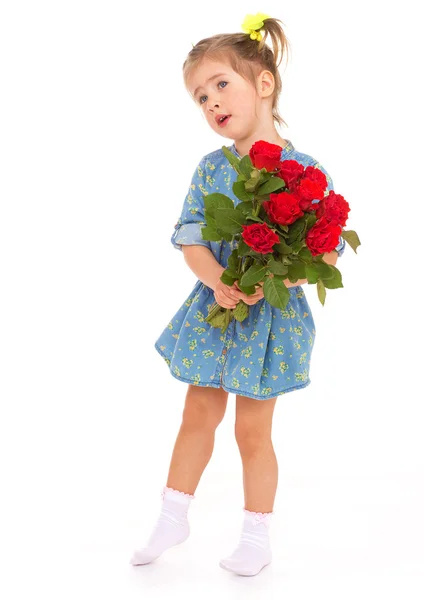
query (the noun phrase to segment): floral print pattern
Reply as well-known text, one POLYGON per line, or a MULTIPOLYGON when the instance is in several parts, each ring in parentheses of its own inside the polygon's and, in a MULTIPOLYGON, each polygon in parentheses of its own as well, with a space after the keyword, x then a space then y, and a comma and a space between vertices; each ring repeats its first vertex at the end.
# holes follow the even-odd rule
MULTIPOLYGON (((200 386, 222 388, 227 391, 260 400, 266 400, 305 387, 311 383, 309 376, 310 361, 316 333, 314 320, 302 286, 289 287, 290 298, 285 310, 274 308, 264 298, 249 308, 249 316, 242 322, 232 320, 225 333, 209 325, 205 319, 215 300, 213 290, 198 280, 190 294, 159 336, 155 343, 155 348, 165 361, 172 375, 181 381, 200 386)), ((202 239, 201 228, 205 223, 203 196, 216 191, 227 195, 237 204, 241 201, 232 193, 232 186, 237 177, 221 148, 203 157, 195 169, 188 192, 184 200, 181 213, 170 240, 176 249, 181 250, 181 245, 202 245, 209 248, 218 262, 225 267, 236 242, 210 242, 202 239)), ((328 183, 326 194, 333 188, 333 182, 326 170, 313 158, 296 150, 289 139, 282 151, 281 160, 293 159, 306 166, 310 165, 321 169, 326 176, 328 183)), ((346 248, 342 236, 336 249, 340 257, 346 248)), ((240 157, 233 144, 229 148, 236 156, 240 157)))

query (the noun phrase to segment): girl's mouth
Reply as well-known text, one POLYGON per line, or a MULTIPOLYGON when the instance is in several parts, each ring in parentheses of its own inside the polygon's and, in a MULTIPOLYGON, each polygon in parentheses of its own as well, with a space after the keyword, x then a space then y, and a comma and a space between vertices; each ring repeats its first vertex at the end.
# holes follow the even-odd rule
POLYGON ((222 121, 218 121, 218 126, 221 127, 225 127, 229 121, 231 117, 231 115, 227 115, 222 121))

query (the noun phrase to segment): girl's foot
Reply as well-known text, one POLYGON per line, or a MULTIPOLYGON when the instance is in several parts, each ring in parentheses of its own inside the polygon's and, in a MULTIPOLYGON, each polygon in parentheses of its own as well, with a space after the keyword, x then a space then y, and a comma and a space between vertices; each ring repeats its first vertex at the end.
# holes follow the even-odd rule
POLYGON ((272 556, 268 532, 270 523, 270 519, 273 512, 267 513, 256 513, 243 509, 245 513, 245 517, 240 541, 237 547, 231 556, 220 561, 219 565, 224 569, 243 576, 253 576, 257 574, 266 566, 272 562, 272 556))
POLYGON ((146 545, 142 548, 135 551, 129 564, 136 565, 141 565, 150 563, 161 555, 167 549, 183 542, 189 537, 190 530, 187 518, 187 514, 190 502, 195 496, 164 486, 162 493, 163 500, 161 512, 153 531, 146 545))

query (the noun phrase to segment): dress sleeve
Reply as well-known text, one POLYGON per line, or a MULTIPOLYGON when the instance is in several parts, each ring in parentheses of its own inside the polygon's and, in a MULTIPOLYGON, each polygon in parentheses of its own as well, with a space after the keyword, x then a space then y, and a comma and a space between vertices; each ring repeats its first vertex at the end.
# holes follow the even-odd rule
MULTIPOLYGON (((322 166, 323 165, 314 165, 318 168, 324 173, 327 179, 328 184, 325 193, 326 196, 330 190, 334 191, 333 182, 332 178, 331 177, 328 173, 322 166)), ((344 253, 345 249, 346 242, 342 237, 340 234, 339 239, 339 244, 335 247, 335 251, 339 252, 338 253, 338 257, 339 257, 344 253)))
POLYGON ((211 249, 211 245, 209 241, 203 240, 201 232, 202 226, 206 225, 204 213, 205 209, 203 199, 207 192, 205 188, 205 160, 203 157, 194 171, 187 195, 184 200, 180 216, 176 224, 171 238, 171 242, 177 250, 182 250, 181 245, 201 245, 211 249))

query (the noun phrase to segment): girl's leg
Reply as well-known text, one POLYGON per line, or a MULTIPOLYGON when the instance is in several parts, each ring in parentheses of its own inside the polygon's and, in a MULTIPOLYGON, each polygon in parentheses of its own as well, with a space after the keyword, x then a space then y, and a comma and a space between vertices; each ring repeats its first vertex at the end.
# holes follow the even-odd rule
POLYGON ((157 558, 167 549, 183 542, 188 538, 190 531, 187 515, 188 507, 201 476, 211 457, 214 445, 215 431, 225 413, 228 395, 222 388, 209 388, 189 385, 181 425, 173 451, 167 483, 163 490, 162 495, 163 500, 161 512, 151 535, 145 546, 135 552, 130 562, 134 565, 148 564, 157 558))
POLYGON ((173 451, 166 486, 193 495, 196 489, 202 474, 212 455, 215 438, 215 431, 225 415, 228 397, 228 393, 222 388, 212 388, 189 385, 182 417, 182 421, 173 451))
POLYGON ((272 419, 277 398, 261 401, 238 395, 236 395, 236 412, 235 435, 241 456, 243 467, 243 479, 245 503, 245 509, 255 512, 267 513, 273 511, 274 502, 276 494, 278 479, 278 465, 271 438, 272 430, 272 419))
POLYGON ((236 395, 236 413, 235 434, 243 465, 243 479, 245 503, 243 528, 239 544, 231 556, 220 561, 221 567, 241 575, 251 576, 257 574, 265 566, 271 562, 272 558, 268 532, 276 493, 278 478, 278 465, 271 438, 273 414, 277 398, 261 401, 239 395, 236 395))

